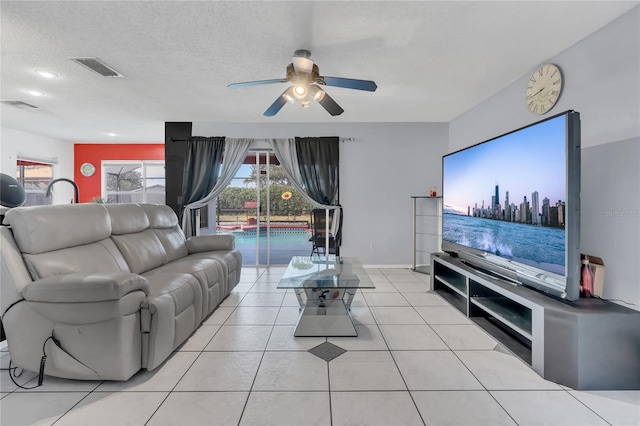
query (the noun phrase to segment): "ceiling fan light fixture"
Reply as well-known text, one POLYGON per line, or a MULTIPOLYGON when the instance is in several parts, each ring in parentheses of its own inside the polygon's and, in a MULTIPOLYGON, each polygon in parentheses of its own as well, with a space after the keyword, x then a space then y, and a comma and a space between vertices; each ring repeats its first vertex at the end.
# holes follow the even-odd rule
POLYGON ((313 102, 317 102, 321 101, 324 97, 326 92, 316 85, 312 85, 309 90, 311 98, 312 98, 313 102))
POLYGON ((307 95, 309 90, 308 89, 306 85, 302 84, 295 84, 297 85, 293 86, 293 90, 295 97, 301 100, 305 98, 307 95))
POLYGON ((282 95, 286 101, 290 103, 294 103, 296 99, 294 95, 293 86, 291 87, 289 87, 282 95))

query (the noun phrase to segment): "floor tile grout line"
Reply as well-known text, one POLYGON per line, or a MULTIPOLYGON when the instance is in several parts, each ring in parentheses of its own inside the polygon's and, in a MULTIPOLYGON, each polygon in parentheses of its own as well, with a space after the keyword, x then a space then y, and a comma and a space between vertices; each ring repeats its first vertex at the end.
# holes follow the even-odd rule
MULTIPOLYGON (((495 398, 488 390, 482 382, 476 376, 462 360, 457 355, 446 342, 442 338, 426 319, 416 310, 414 306, 410 304, 412 308, 419 316, 425 323, 438 337, 447 347, 449 352, 451 352, 470 373, 478 382, 483 388, 485 392, 489 393, 495 401, 495 398)), ((426 423, 419 409, 412 393, 409 389, 404 376, 401 371, 393 354, 393 351, 389 350, 389 351, 398 371, 399 372, 408 391, 412 401, 418 412, 423 423, 426 425, 426 423)), ((374 319, 379 328, 383 338, 389 347, 387 340, 382 331, 379 324, 377 323, 377 319, 374 319)), ((517 424, 517 423, 503 406, 498 403, 508 416, 517 424)))
POLYGON ((375 318, 376 324, 386 346, 388 351, 401 378, 404 384, 406 391, 411 399, 422 422, 426 426, 426 423, 409 388, 405 378, 401 371, 390 347, 386 337, 380 326, 375 318))
MULTIPOLYGON (((261 364, 264 357, 264 350, 263 352, 260 361, 256 370, 255 375, 248 393, 247 392, 247 397, 244 403, 242 410, 238 419, 238 426, 240 425, 243 416, 250 397, 251 395, 251 390, 256 379, 261 364)), ((250 288, 245 294, 247 294, 255 285, 264 272, 264 271, 260 273, 260 274, 256 279, 253 284, 250 288)), ((225 324, 226 322, 233 314, 237 308, 239 306, 236 306, 236 308, 229 317, 225 320, 225 324)), ((268 343, 268 338, 267 340, 267 345, 268 343)))
MULTIPOLYGON (((199 353, 194 359, 189 366, 176 382, 169 392, 147 420, 145 423, 145 426, 147 425, 173 392, 189 371, 206 350, 206 348, 220 331, 226 322, 237 309, 238 305, 233 308, 233 310, 229 316, 222 324, 218 326, 218 329, 204 346, 203 348, 199 353)), ((216 311, 215 310, 208 316, 210 316, 216 311)), ((245 298, 243 296, 239 303, 245 298)), ((250 393, 250 391, 247 396, 247 401, 250 393)), ((194 333, 198 331, 199 327, 194 332, 194 333)), ((243 294, 246 296, 247 292, 243 294)), ((252 286, 255 285, 255 281, 252 286)), ((257 376, 257 369, 256 374, 257 376)))
POLYGON ((274 320, 274 324, 271 325, 271 330, 268 337, 266 341, 264 350, 262 351, 262 355, 259 362, 253 379, 247 395, 247 398, 243 406, 243 408, 238 419, 238 426, 240 426, 243 417, 247 407, 249 399, 250 399, 253 392, 253 388, 257 379, 262 363, 266 354, 269 341, 273 333, 275 325, 275 321, 276 321, 282 306, 280 306, 274 320))
MULTIPOLYGON (((154 411, 149 418, 145 423, 145 426, 150 422, 153 417, 166 401, 169 397, 175 390, 181 381, 186 376, 188 372, 202 355, 205 351, 206 348, 222 328, 221 324, 216 331, 203 348, 199 353, 180 377, 169 391, 165 397, 162 401, 154 411)), ((199 326, 194 332, 194 335, 200 328, 199 326)), ((178 351, 174 351, 172 355, 173 356, 178 351)), ((162 365, 157 367, 158 368, 162 368, 162 365)), ((212 312, 210 315, 214 314, 212 312)))
POLYGON ((609 425, 612 426, 612 424, 605 419, 598 413, 595 411, 581 400, 573 395, 570 391, 576 391, 572 389, 570 390, 563 388, 561 389, 566 392, 570 397, 574 399, 580 404, 584 406, 602 420, 609 425))
MULTIPOLYGON (((328 389, 329 409, 329 414, 330 426, 333 426, 332 404, 332 397, 331 399, 332 393, 331 389, 330 368, 330 361, 326 361, 327 365, 327 371, 328 389)), ((328 338, 326 341, 328 342, 328 338)))
POLYGON ((53 426, 65 416, 69 413, 91 395, 95 390, 94 388, 94 391, 87 392, 87 394, 71 407, 50 424, 50 426, 53 426))
POLYGON ((491 391, 487 390, 483 383, 481 383, 483 387, 485 387, 485 391, 507 415, 509 418, 513 420, 516 425, 518 425, 517 421, 512 415, 496 398, 491 391))

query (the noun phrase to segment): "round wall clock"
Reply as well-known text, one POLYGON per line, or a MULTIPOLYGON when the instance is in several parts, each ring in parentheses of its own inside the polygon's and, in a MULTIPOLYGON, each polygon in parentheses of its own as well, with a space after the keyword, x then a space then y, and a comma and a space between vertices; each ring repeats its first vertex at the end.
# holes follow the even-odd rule
POLYGON ((90 163, 86 162, 81 165, 80 170, 81 174, 86 177, 90 177, 94 174, 96 170, 94 165, 90 163))
POLYGON ((559 99, 562 91, 563 80, 561 71, 559 67, 553 64, 546 64, 539 67, 532 75, 527 85, 525 102, 528 110, 534 114, 541 115, 552 109, 559 99))

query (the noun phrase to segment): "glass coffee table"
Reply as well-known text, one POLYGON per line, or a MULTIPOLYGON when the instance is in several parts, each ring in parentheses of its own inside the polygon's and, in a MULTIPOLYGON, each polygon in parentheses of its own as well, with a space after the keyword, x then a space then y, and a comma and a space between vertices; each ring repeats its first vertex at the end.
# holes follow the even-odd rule
POLYGON ((317 257, 299 256, 294 255, 277 287, 277 289, 293 289, 300 305, 300 315, 294 333, 295 337, 310 336, 358 336, 349 311, 351 304, 356 293, 357 289, 371 289, 375 287, 361 263, 355 258, 350 257, 322 256, 317 257))

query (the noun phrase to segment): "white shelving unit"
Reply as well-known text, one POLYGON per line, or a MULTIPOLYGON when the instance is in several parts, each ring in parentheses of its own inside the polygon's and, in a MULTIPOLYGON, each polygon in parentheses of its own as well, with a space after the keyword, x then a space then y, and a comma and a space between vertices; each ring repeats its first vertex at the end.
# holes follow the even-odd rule
POLYGON ((431 261, 430 254, 441 250, 442 212, 442 196, 411 196, 413 207, 413 228, 412 251, 413 255, 412 270, 423 273, 429 274, 431 269, 431 261))

